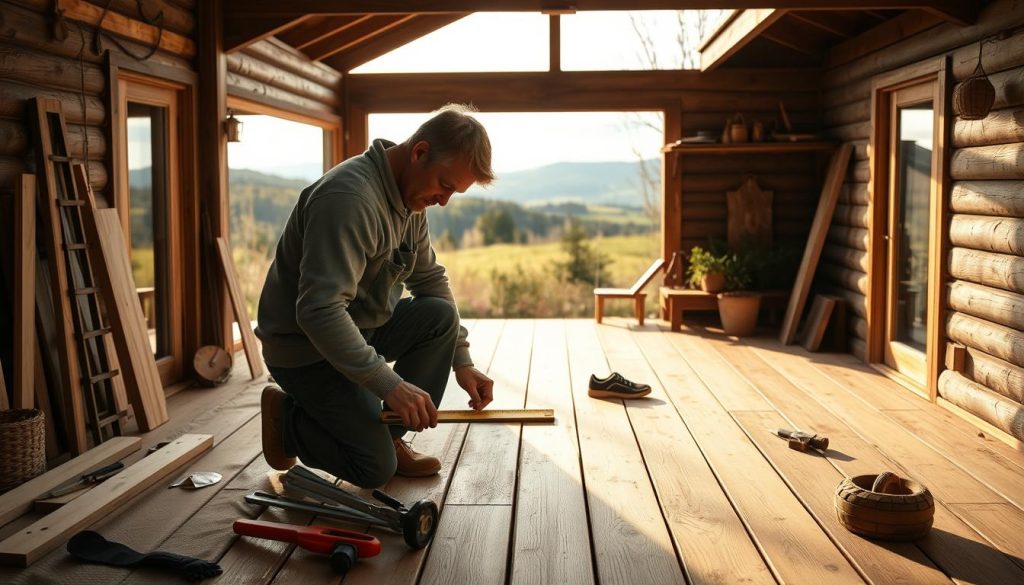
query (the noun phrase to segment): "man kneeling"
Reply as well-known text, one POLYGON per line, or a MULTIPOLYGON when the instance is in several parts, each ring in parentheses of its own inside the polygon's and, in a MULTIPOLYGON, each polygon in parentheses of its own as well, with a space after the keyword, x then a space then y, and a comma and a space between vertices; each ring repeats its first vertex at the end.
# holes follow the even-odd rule
POLYGON ((401 439, 408 430, 420 431, 437 425, 437 412, 451 368, 474 409, 483 409, 492 399, 492 381, 472 365, 466 329, 462 327, 444 267, 438 264, 429 239, 425 209, 432 205, 446 205, 455 192, 464 193, 472 184, 492 182, 491 146, 485 130, 465 106, 448 105, 422 125, 409 139, 399 145, 378 138, 364 154, 346 160, 303 190, 281 236, 259 301, 257 334, 262 341, 264 358, 278 386, 267 386, 262 395, 263 453, 270 466, 283 471, 295 464, 295 458, 360 487, 379 487, 394 475, 425 476, 439 472, 439 459, 416 453, 401 439), (386 426, 380 423, 382 403, 401 417, 403 425, 386 426))

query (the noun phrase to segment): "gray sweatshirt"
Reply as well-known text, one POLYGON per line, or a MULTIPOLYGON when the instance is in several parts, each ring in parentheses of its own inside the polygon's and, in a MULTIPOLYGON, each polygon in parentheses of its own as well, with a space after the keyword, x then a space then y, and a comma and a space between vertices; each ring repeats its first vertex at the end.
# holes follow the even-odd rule
MULTIPOLYGON (((407 211, 384 151, 394 143, 377 139, 365 153, 349 159, 327 172, 320 180, 303 190, 282 234, 259 301, 256 335, 262 340, 265 363, 275 367, 298 367, 326 360, 349 379, 365 387, 381 398, 403 380, 366 341, 362 332, 381 326, 389 319, 405 287, 414 297, 439 297, 455 304, 444 267, 438 264, 429 240, 426 214, 407 211)), ((471 365, 466 329, 461 325, 453 361, 454 368, 471 365)))

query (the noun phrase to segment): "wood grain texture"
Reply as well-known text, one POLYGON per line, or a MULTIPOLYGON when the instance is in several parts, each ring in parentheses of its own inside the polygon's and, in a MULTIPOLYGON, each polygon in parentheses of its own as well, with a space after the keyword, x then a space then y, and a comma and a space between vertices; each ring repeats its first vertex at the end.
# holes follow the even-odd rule
POLYGON ((949 240, 952 245, 979 250, 1019 256, 1024 256, 1024 219, 1012 218, 997 218, 982 216, 956 214, 951 217, 949 228, 949 240))
POLYGON ((590 374, 605 375, 609 367, 602 350, 596 325, 583 321, 568 321, 567 332, 572 393, 576 410, 581 462, 586 489, 596 569, 596 580, 603 584, 659 583, 667 585, 685 583, 654 489, 649 480, 643 455, 621 401, 592 399, 587 394, 590 374))
POLYGON ((210 435, 183 435, 172 443, 106 481, 103 490, 92 490, 71 504, 52 513, 0 543, 0 562, 26 567, 45 554, 62 543, 76 532, 91 525, 170 473, 174 469, 212 447, 214 438, 210 435))
POLYGON ((950 312, 946 322, 946 331, 950 339, 1002 359, 1020 367, 1024 367, 1024 332, 1014 328, 1008 327, 982 319, 957 312, 950 312))
POLYGON ((987 354, 982 351, 967 347, 963 374, 967 377, 1006 397, 1019 403, 1024 403, 1024 368, 987 354))
POLYGON ((959 247, 954 247, 950 249, 949 264, 949 274, 954 278, 961 279, 1003 290, 1024 294, 1024 259, 1018 256, 980 251, 959 247))
POLYGON ((1018 195, 1024 191, 1024 181, 990 180, 992 181, 964 181, 954 183, 951 194, 950 203, 950 212, 955 213, 1020 218, 1024 218, 1024 199, 1018 195))
MULTIPOLYGON (((13 383, 11 405, 17 409, 33 408, 35 403, 35 353, 36 349, 35 324, 35 279, 37 250, 36 241, 36 181, 34 175, 21 175, 16 185, 14 197, 14 305, 13 326, 14 330, 12 376, 13 383)), ((6 401, 6 390, 2 397, 6 401)), ((4 375, 0 369, 0 379, 4 375)))
POLYGON ((653 393, 645 400, 624 402, 661 504, 664 515, 690 583, 774 583, 771 571, 747 533, 740 517, 727 496, 719 487, 719 483, 700 446, 690 433, 687 424, 688 414, 677 407, 673 410, 669 392, 678 392, 677 369, 662 367, 678 361, 678 356, 657 327, 633 328, 631 334, 618 327, 599 328, 610 366, 633 380, 642 380, 651 384, 653 393))
POLYGON ((455 585, 470 583, 485 585, 500 585, 506 582, 506 556, 500 553, 506 550, 509 536, 508 527, 511 521, 512 507, 505 505, 448 505, 431 547, 430 561, 425 567, 422 577, 424 583, 455 585))
POLYGON ((81 166, 75 165, 75 179, 82 197, 88 200, 81 214, 90 245, 89 254, 106 308, 128 398, 132 405, 140 430, 149 431, 165 423, 168 419, 165 396, 149 339, 146 322, 135 286, 131 264, 122 230, 120 217, 116 209, 97 209, 95 200, 81 166))
POLYGON ((942 397, 1020 440, 1024 440, 1024 405, 1006 398, 955 372, 947 370, 939 376, 939 392, 942 397))
POLYGON ((550 408, 555 410, 556 424, 549 426, 527 425, 523 427, 519 458, 519 476, 515 505, 514 535, 510 549, 513 560, 509 582, 515 585, 530 585, 538 583, 554 583, 586 585, 594 583, 590 541, 571 388, 564 321, 543 320, 536 323, 526 406, 530 408, 550 408))
POLYGON ((690 432, 704 449, 704 454, 735 508, 746 524, 754 541, 762 551, 777 579, 783 582, 809 582, 833 580, 855 583, 862 579, 765 459, 729 412, 772 412, 776 410, 753 386, 707 343, 693 335, 666 335, 677 352, 675 375, 679 377, 669 393, 677 410, 684 414, 690 432), (729 398, 738 382, 764 406, 760 408, 729 408, 729 398), (700 356, 689 352, 697 345, 703 346, 704 351, 700 356), (753 485, 758 486, 756 490, 748 489, 753 485))
MULTIPOLYGON (((446 503, 460 505, 469 504, 511 505, 514 498, 518 448, 522 424, 471 425, 452 482, 446 503)), ((496 361, 488 374, 494 381, 494 400, 489 408, 522 408, 526 401, 534 323, 527 320, 511 320, 506 322, 497 350, 502 359, 496 361)))
POLYGON ((953 151, 950 166, 950 177, 956 180, 979 180, 1002 179, 1015 180, 1024 179, 1024 141, 1018 143, 960 148, 953 151))
POLYGON ((948 307, 957 311, 995 323, 1020 330, 1024 330, 1024 295, 997 289, 964 281, 956 281, 947 285, 948 291, 947 299, 948 307))
POLYGON ((821 295, 815 295, 801 338, 801 345, 809 351, 815 352, 819 349, 831 316, 837 300, 821 295))
POLYGON ((235 319, 241 333, 244 350, 252 380, 261 377, 264 373, 263 361, 252 329, 250 317, 247 313, 230 250, 227 240, 223 237, 217 237, 216 242, 219 260, 223 276, 227 286, 235 319))
POLYGON ((853 148, 848 144, 844 144, 834 153, 829 165, 821 195, 804 253, 786 312, 779 339, 788 344, 793 342, 817 263, 820 255, 836 204, 843 176, 853 148))

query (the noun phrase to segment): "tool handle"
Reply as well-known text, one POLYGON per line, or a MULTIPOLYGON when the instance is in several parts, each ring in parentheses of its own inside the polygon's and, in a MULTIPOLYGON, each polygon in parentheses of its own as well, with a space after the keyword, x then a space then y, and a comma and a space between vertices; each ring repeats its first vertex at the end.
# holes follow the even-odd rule
POLYGON ((121 471, 124 467, 124 463, 119 461, 93 471, 87 474, 82 476, 82 479, 88 483, 94 483, 107 478, 121 471))
POLYGON ((286 542, 297 543, 300 534, 301 528, 306 528, 286 524, 256 520, 242 519, 234 521, 233 530, 237 534, 286 542))

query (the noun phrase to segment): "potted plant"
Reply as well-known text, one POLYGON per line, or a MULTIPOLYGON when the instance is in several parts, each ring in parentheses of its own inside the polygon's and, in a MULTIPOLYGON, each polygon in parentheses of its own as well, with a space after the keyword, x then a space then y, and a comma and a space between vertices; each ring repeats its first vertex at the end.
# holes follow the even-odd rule
POLYGON ((687 273, 688 282, 691 287, 700 289, 706 292, 714 294, 718 293, 724 289, 726 284, 725 276, 727 255, 714 253, 714 251, 695 246, 691 251, 687 273))
POLYGON ((756 328, 761 298, 760 293, 749 290, 753 283, 753 264, 751 255, 744 253, 730 253, 725 258, 724 265, 725 289, 718 296, 718 306, 723 329, 727 335, 750 336, 756 328))

